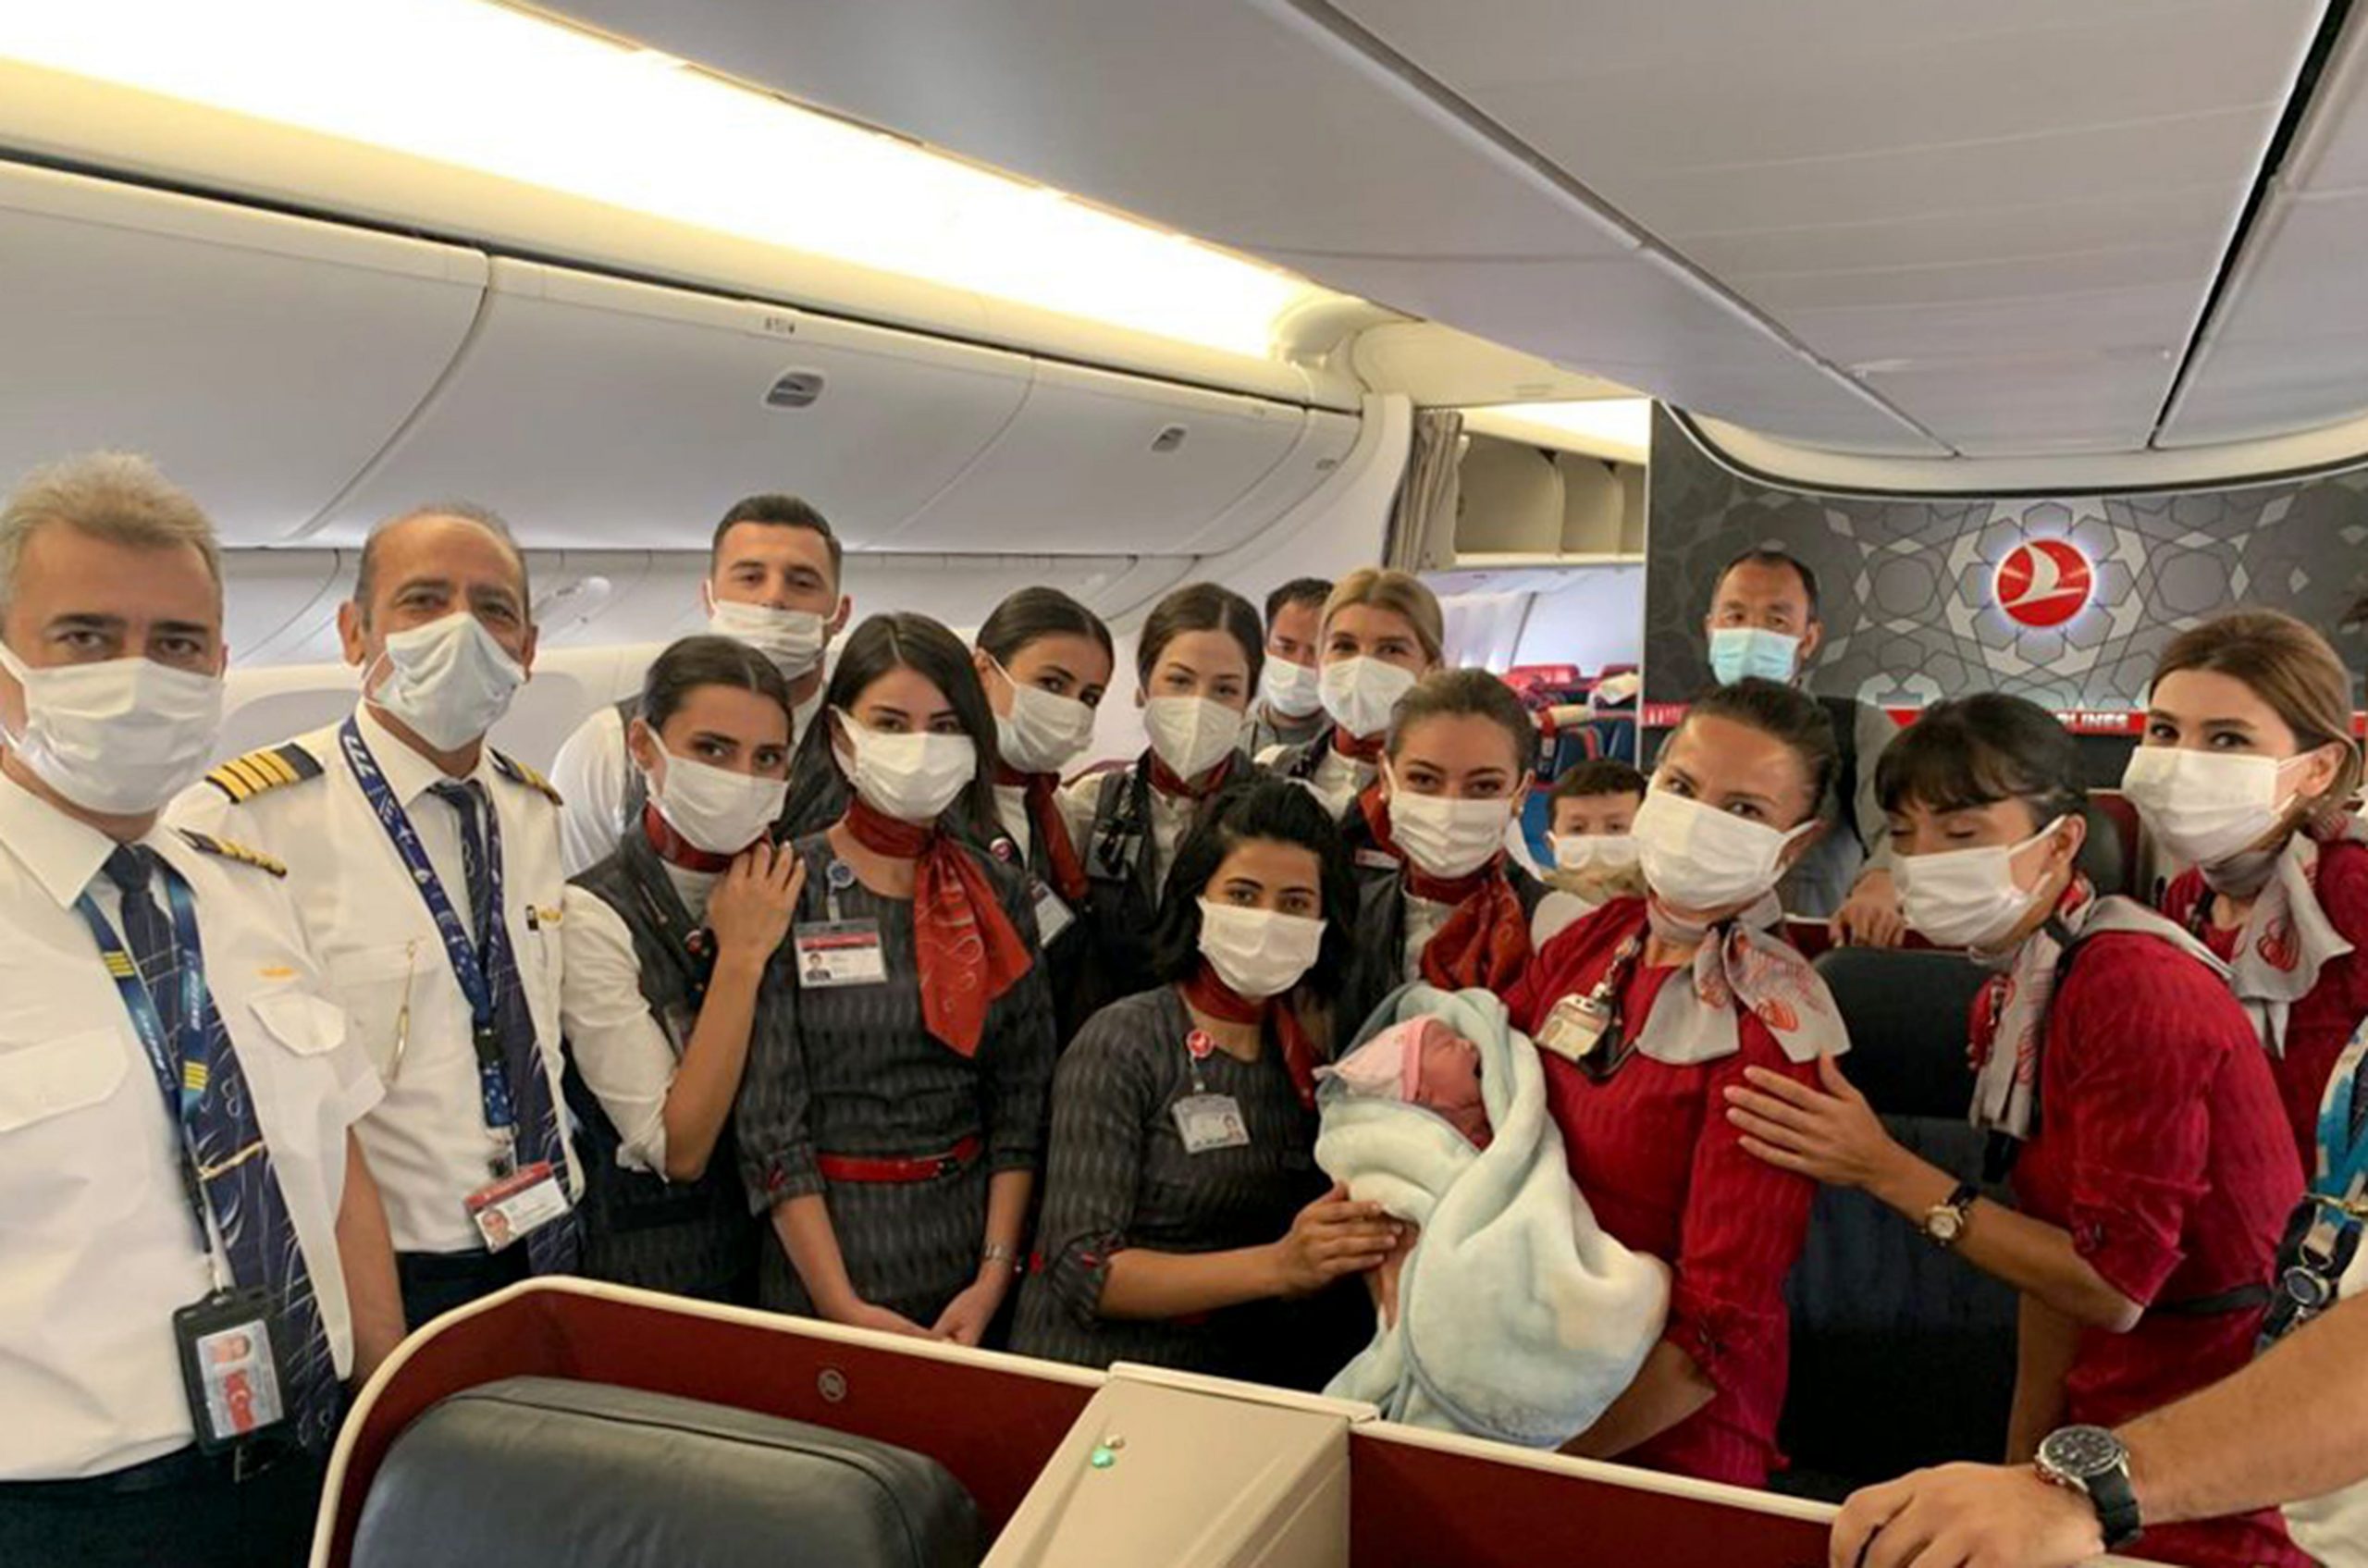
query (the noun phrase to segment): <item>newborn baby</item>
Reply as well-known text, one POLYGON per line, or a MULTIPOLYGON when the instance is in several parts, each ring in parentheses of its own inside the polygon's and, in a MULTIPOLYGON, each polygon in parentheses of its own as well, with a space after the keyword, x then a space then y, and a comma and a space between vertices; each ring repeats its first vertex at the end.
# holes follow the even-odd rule
POLYGON ((1486 1148, 1492 1136, 1480 1085, 1479 1048, 1433 1017, 1419 1017, 1379 1032, 1322 1075, 1339 1079, 1350 1093, 1360 1096, 1423 1105, 1437 1113, 1478 1148, 1486 1148))

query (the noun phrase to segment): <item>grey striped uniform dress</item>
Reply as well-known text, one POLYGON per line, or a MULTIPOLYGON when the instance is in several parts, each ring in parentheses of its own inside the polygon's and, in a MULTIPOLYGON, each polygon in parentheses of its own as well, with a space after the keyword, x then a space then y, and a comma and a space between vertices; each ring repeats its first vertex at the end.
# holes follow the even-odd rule
POLYGON ((1186 1041, 1193 1026, 1177 987, 1164 986, 1112 1003, 1091 1019, 1062 1056, 1054 1089, 1052 1135, 1035 1270, 1023 1288, 1012 1348, 1022 1353, 1099 1367, 1122 1359, 1295 1388, 1320 1388, 1371 1333, 1371 1313, 1358 1278, 1304 1302, 1252 1302, 1187 1319, 1131 1320, 1103 1317, 1098 1308, 1112 1253, 1128 1247, 1179 1253, 1214 1253, 1274 1242, 1287 1233, 1297 1212, 1329 1188, 1313 1157, 1316 1116, 1301 1105, 1275 1044, 1249 1064, 1215 1050, 1200 1066, 1206 1090, 1236 1100, 1249 1134, 1247 1146, 1187 1153, 1173 1111, 1177 1102, 1195 1093, 1186 1041))
MULTIPOLYGON (((968 1059, 927 1033, 923 1024, 909 900, 884 898, 865 888, 820 833, 793 846, 809 870, 793 927, 831 920, 833 894, 839 920, 878 921, 888 979, 882 983, 782 990, 776 1003, 788 1016, 755 1038, 734 1115, 744 1180, 758 1214, 800 1195, 822 1194, 850 1280, 860 1298, 927 1326, 979 1275, 991 1175, 1039 1167, 1055 1047, 1052 1008, 1041 961, 989 1007, 979 1051, 968 1059), (972 1136, 984 1151, 962 1168, 912 1182, 829 1181, 817 1167, 819 1155, 905 1159, 944 1154, 972 1136)), ((775 1236, 764 1249, 758 1302, 770 1309, 813 1315, 813 1302, 775 1236)), ((1025 883, 1015 871, 966 847, 986 868, 1009 918, 1032 953, 1039 945, 1025 883)))

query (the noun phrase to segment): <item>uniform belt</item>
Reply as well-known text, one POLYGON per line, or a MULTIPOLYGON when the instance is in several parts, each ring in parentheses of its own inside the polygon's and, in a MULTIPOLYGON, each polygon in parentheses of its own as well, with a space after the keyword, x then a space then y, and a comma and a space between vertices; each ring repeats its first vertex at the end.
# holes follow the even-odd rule
POLYGON ((968 1135, 944 1154, 914 1157, 889 1157, 822 1154, 817 1156, 817 1168, 826 1179, 854 1183, 914 1183, 953 1175, 967 1167, 982 1150, 982 1141, 976 1135, 968 1135))
POLYGON ((0 1482, 0 1499, 12 1494, 59 1500, 131 1495, 165 1489, 246 1482, 299 1453, 297 1445, 287 1439, 261 1438, 245 1443, 232 1451, 207 1457, 192 1445, 140 1464, 93 1476, 39 1481, 0 1482))

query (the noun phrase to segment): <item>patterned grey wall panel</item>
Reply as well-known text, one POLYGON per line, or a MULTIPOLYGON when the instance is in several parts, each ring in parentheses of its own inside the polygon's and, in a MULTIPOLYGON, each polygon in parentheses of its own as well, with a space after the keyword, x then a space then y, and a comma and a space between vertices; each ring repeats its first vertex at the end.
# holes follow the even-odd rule
MULTIPOLYGON (((1817 690, 1903 708, 1986 689, 2009 691, 2057 710, 2137 707, 2157 653, 2177 632, 2238 605, 2282 608, 2333 634, 2368 575, 2368 467, 2285 482, 2196 491, 1986 500, 1826 495, 1782 488, 1734 473, 1704 450, 1679 421, 1656 409, 1649 484, 1646 665, 1647 700, 1681 703, 1709 684, 1701 627, 1718 571, 1742 550, 1768 542, 1788 549, 1819 574, 1827 642, 1812 673, 1817 690)), ((2357 629, 2337 635, 2337 647, 2356 672, 2368 650, 2357 629)))

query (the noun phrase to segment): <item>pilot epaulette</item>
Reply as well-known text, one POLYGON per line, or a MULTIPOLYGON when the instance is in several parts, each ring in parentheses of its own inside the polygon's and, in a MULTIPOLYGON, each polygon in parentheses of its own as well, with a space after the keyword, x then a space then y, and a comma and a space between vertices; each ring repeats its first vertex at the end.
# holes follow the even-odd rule
POLYGON ((320 776, 324 771, 321 762, 302 746, 293 742, 257 750, 216 767, 205 775, 205 781, 220 790, 233 804, 241 804, 263 793, 320 776))
POLYGON ((253 866, 273 876, 283 878, 287 875, 287 867, 278 859, 238 843, 223 840, 197 831, 184 828, 178 830, 181 837, 194 848, 203 853, 253 866))
POLYGON ((546 777, 534 769, 499 751, 488 749, 495 770, 504 777, 543 795, 555 806, 563 806, 564 802, 559 791, 546 777))

